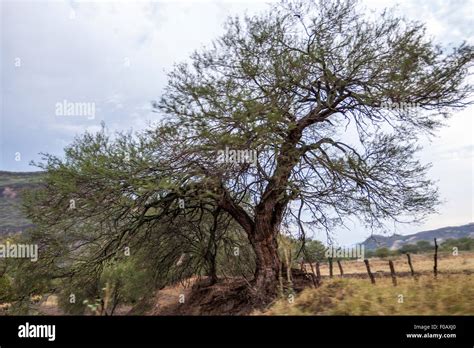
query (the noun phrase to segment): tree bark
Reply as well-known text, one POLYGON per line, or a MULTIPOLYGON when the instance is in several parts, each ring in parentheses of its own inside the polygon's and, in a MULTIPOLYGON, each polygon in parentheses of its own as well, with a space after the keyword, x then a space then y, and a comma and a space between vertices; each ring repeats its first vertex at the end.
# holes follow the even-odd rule
POLYGON ((320 265, 320 263, 318 262, 316 262, 316 275, 318 280, 318 284, 321 280, 320 265))
POLYGON ((214 254, 209 254, 207 261, 207 272, 209 279, 210 285, 212 285, 216 284, 218 280, 216 264, 216 255, 214 254))
POLYGON ((277 295, 277 289, 279 282, 279 276, 281 263, 278 252, 277 233, 266 234, 264 238, 253 238, 250 235, 251 242, 256 258, 256 268, 254 278, 254 284, 258 297, 268 300, 277 295))
POLYGON ((219 206, 213 213, 213 224, 210 229, 210 234, 209 238, 206 252, 205 257, 207 264, 207 270, 208 276, 210 280, 210 284, 212 285, 216 284, 218 280, 217 271, 216 261, 217 255, 217 244, 218 242, 216 237, 216 233, 218 226, 218 220, 221 209, 219 206))
POLYGON ((275 199, 268 199, 263 203, 258 205, 256 215, 253 220, 243 208, 233 202, 229 195, 224 189, 224 193, 221 198, 219 205, 233 217, 245 230, 256 257, 256 269, 254 275, 254 287, 259 298, 270 300, 277 295, 279 280, 279 274, 281 265, 278 253, 278 248, 277 237, 283 211, 283 206, 275 203, 275 199))
POLYGON ((340 272, 340 276, 343 277, 343 270, 342 265, 340 261, 341 260, 337 260, 338 265, 340 272))
POLYGON ((371 271, 369 261, 368 259, 365 259, 364 262, 366 266, 367 272, 371 281, 372 284, 375 284, 375 279, 371 271))
POLYGON ((408 261, 409 266, 410 268, 411 274, 414 278, 415 276, 415 274, 413 266, 411 261, 411 257, 409 253, 406 254, 408 261))
POLYGON ((397 282, 396 275, 393 262, 392 260, 389 260, 389 266, 391 274, 391 275, 393 286, 397 286, 397 282))

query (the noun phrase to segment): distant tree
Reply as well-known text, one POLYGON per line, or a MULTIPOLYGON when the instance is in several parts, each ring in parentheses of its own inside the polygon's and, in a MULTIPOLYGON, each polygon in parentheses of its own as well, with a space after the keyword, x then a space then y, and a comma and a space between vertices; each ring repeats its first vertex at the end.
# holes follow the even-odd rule
POLYGON ((419 252, 424 252, 435 249, 434 248, 434 247, 429 241, 421 240, 416 243, 417 249, 418 247, 419 252))
POLYGON ((446 251, 453 252, 454 248, 455 248, 459 251, 463 251, 474 250, 474 238, 464 237, 463 238, 455 239, 448 239, 443 242, 440 247, 441 250, 446 251))
POLYGON ((326 251, 326 247, 320 241, 316 240, 309 240, 307 241, 306 241, 303 248, 303 252, 304 260, 307 262, 315 263, 326 259, 325 255, 326 251))
POLYGON ((365 252, 365 258, 371 258, 375 256, 375 251, 373 250, 369 250, 365 252))
POLYGON ((385 247, 381 248, 380 248, 375 251, 374 255, 377 257, 383 258, 388 257, 391 253, 389 249, 385 247))
POLYGON ((413 244, 407 244, 403 246, 399 249, 399 252, 402 254, 411 253, 415 253, 415 254, 419 252, 419 249, 417 245, 413 244))
POLYGON ((293 261, 299 262, 303 261, 312 263, 324 260, 326 259, 326 248, 322 242, 310 238, 303 240, 299 240, 291 236, 285 236, 287 244, 291 246, 291 254, 293 258, 293 261))

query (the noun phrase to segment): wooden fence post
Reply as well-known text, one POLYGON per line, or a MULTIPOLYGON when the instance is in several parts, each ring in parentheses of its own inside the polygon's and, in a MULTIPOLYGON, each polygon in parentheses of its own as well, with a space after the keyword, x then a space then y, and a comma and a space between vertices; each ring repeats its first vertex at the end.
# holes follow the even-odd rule
POLYGON ((389 260, 389 264, 391 275, 393 286, 397 286, 397 282, 396 275, 393 262, 392 260, 389 260))
POLYGON ((368 259, 365 259, 364 262, 366 266, 367 271, 370 278, 372 284, 375 284, 375 279, 372 273, 371 272, 370 268, 369 261, 368 259))
POLYGON ((331 279, 333 276, 333 260, 331 256, 329 259, 328 257, 329 269, 329 275, 331 279))
POLYGON ((287 280, 291 288, 293 287, 292 283, 291 264, 291 249, 289 252, 285 246, 284 251, 284 253, 286 266, 287 280))
POLYGON ((415 274, 414 269, 411 261, 411 257, 409 253, 406 254, 408 261, 409 266, 410 268, 411 274, 414 278, 415 274))
POLYGON ((340 261, 341 260, 337 260, 338 265, 340 272, 340 276, 343 277, 343 270, 342 265, 340 261))
POLYGON ((434 238, 435 251, 434 256, 434 276, 437 277, 437 262, 438 250, 438 246, 436 238, 434 238))
POLYGON ((316 262, 316 275, 318 280, 318 284, 321 280, 320 265, 320 263, 318 262, 316 262))
POLYGON ((319 287, 320 283, 319 285, 319 279, 316 274, 313 266, 312 262, 309 262, 310 268, 312 272, 312 277, 313 283, 315 287, 319 287))
POLYGON ((279 292, 280 290, 280 295, 283 296, 284 291, 283 280, 283 276, 282 272, 284 268, 284 262, 282 261, 280 262, 279 275, 279 287, 280 285, 279 292))

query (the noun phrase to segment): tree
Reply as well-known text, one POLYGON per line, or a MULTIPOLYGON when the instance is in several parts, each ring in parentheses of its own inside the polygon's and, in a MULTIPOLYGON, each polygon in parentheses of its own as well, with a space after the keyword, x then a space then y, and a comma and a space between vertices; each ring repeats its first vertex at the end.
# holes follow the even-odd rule
POLYGON ((388 248, 384 247, 382 248, 378 248, 375 252, 375 256, 377 257, 384 258, 390 255, 390 250, 388 248))
POLYGON ((218 205, 238 222, 247 234, 256 256, 255 286, 262 298, 271 298, 275 293, 280 262, 277 251, 277 237, 282 221, 295 224, 303 234, 306 224, 329 228, 349 215, 357 216, 370 225, 378 225, 387 219, 400 220, 401 216, 417 220, 434 210, 437 203, 437 191, 425 175, 428 168, 416 159, 417 139, 436 130, 452 110, 460 109, 469 104, 469 87, 464 81, 473 57, 473 47, 463 44, 447 54, 426 38, 423 25, 398 18, 386 10, 377 21, 368 19, 358 12, 356 1, 291 2, 279 4, 261 16, 229 19, 226 33, 209 48, 191 55, 191 64, 179 64, 169 77, 169 84, 156 108, 170 117, 168 127, 183 130, 177 138, 183 152, 174 168, 176 172, 183 168, 194 173, 193 180, 212 190, 218 205), (248 163, 216 163, 216 152, 225 148, 258 151, 255 166, 248 163), (351 138, 343 131, 351 125, 356 136, 351 138), (418 112, 407 111, 405 105, 416 105, 418 112))
POLYGON ((415 254, 419 252, 419 248, 414 244, 405 244, 407 245, 403 245, 399 250, 400 253, 402 254, 413 253, 415 254))
POLYGON ((428 241, 424 240, 421 240, 416 243, 416 247, 418 248, 419 252, 424 253, 422 252, 430 251, 434 250, 434 246, 428 241))
POLYGON ((448 239, 441 244, 441 250, 451 252, 451 253, 455 250, 459 251, 464 250, 474 250, 474 238, 464 237, 463 238, 455 239, 448 239))
MULTIPOLYGON (((212 227, 210 221, 233 221, 233 234, 223 222, 223 239, 244 232, 254 253, 255 267, 253 285, 258 301, 267 302, 276 295, 280 268, 277 239, 281 228, 294 229, 304 237, 308 229, 321 228, 328 230, 354 215, 370 226, 381 226, 387 219, 410 221, 417 220, 434 211, 438 201, 436 189, 426 177, 427 166, 416 160, 417 142, 420 136, 433 133, 452 110, 461 109, 469 104, 470 88, 464 81, 473 57, 473 47, 463 44, 447 54, 425 37, 423 26, 385 13, 377 20, 368 19, 359 12, 355 0, 281 3, 259 16, 229 19, 226 32, 210 48, 193 53, 190 64, 178 64, 169 76, 169 82, 160 100, 155 103, 156 111, 166 116, 165 124, 136 135, 119 135, 110 140, 103 131, 95 135, 87 134, 67 148, 65 160, 47 155, 41 167, 47 171, 45 186, 26 203, 31 217, 46 234, 62 241, 60 251, 80 258, 74 261, 73 274, 88 268, 91 275, 103 263, 116 257, 128 246, 133 250, 147 247, 157 253, 153 265, 161 270, 176 270, 175 262, 194 242, 195 230, 189 224, 212 227), (406 105, 417 107, 417 112, 407 111, 406 105), (76 209, 70 209, 71 200, 76 203, 76 209), (214 219, 214 214, 223 214, 219 220, 214 219), (185 210, 179 207, 184 200, 185 210)), ((201 264, 213 265, 216 253, 212 230, 206 229, 207 252, 179 273, 181 278, 197 272, 201 264)), ((64 260, 56 269, 60 274, 72 260, 64 260)))
POLYGON ((319 262, 326 259, 326 248, 320 241, 314 240, 310 240, 305 243, 304 249, 304 260, 311 263, 319 262))

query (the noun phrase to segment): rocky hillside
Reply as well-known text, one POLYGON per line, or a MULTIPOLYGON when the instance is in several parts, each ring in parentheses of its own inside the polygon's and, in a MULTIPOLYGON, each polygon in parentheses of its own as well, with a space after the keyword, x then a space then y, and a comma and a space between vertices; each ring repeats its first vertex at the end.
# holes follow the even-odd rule
POLYGON ((445 227, 433 230, 422 231, 414 234, 406 235, 393 234, 392 236, 374 235, 366 239, 362 244, 365 246, 366 250, 372 250, 384 247, 394 250, 398 249, 407 244, 415 244, 419 241, 425 240, 433 243, 434 238, 437 238, 437 241, 441 243, 447 239, 455 239, 467 237, 470 238, 474 238, 474 223, 470 223, 465 225, 445 227))
POLYGON ((31 222, 25 218, 21 210, 21 194, 22 190, 35 187, 40 184, 42 174, 39 172, 24 172, 20 173, 0 171, 0 235, 18 232, 32 225, 31 222))

